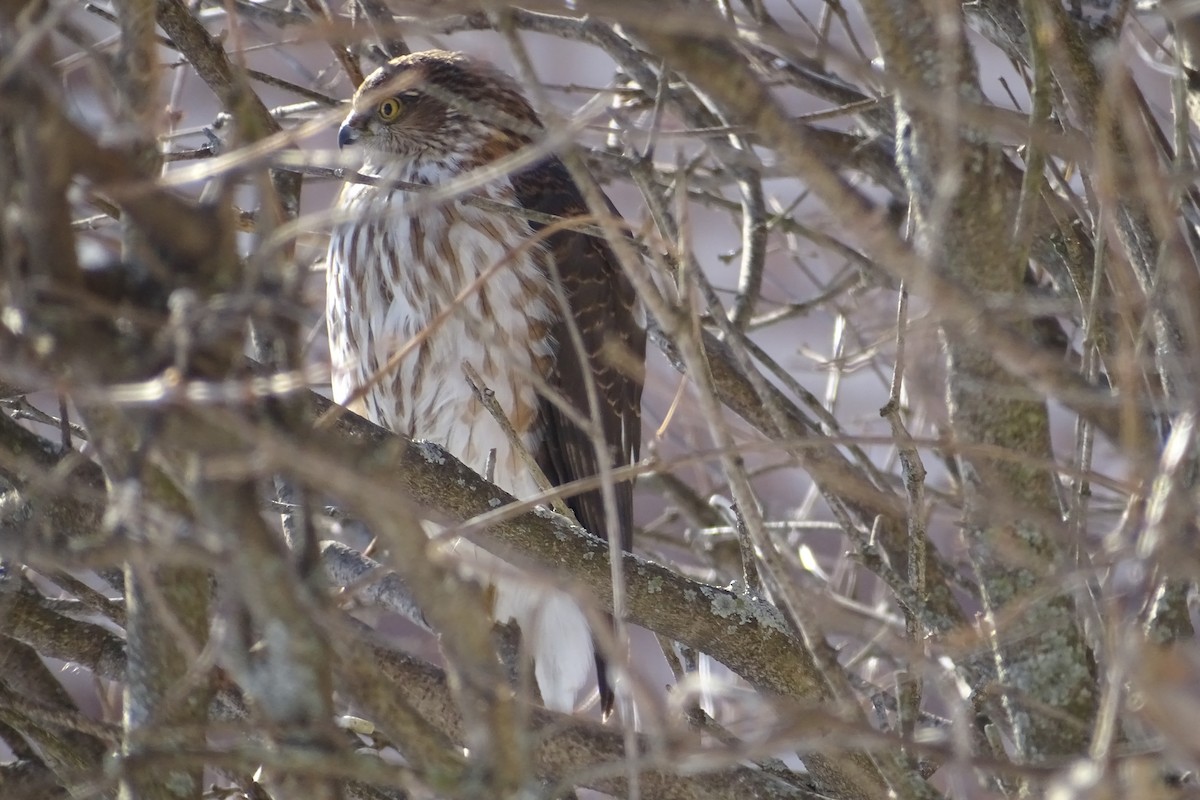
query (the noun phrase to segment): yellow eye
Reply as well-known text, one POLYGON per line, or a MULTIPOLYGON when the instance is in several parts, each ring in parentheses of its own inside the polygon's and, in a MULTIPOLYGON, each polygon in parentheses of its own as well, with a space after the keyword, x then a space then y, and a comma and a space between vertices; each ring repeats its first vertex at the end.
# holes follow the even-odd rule
POLYGON ((398 98, 390 98, 381 102, 378 107, 378 115, 383 122, 392 122, 400 115, 403 109, 403 105, 398 98))

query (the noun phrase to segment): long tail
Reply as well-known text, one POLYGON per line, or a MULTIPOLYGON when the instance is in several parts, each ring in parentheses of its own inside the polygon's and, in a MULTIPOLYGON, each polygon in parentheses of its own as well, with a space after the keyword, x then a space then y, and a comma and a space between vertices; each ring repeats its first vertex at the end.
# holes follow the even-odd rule
MULTIPOLYGON (((615 691, 614 686, 610 679, 609 672, 606 660, 602 654, 599 644, 593 636, 594 656, 600 705, 603 720, 607 721, 613 712, 615 705, 615 691)), ((613 627, 613 621, 611 616, 605 615, 610 632, 613 627)))

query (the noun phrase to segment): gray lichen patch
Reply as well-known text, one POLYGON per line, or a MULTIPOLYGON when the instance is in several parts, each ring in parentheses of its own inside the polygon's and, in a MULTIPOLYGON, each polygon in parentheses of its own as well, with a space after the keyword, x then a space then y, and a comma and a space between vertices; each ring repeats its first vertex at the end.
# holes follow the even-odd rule
POLYGON ((414 446, 416 447, 422 458, 431 464, 438 465, 444 465, 446 462, 446 457, 445 450, 440 446, 432 442, 422 440, 414 442, 414 446))
POLYGON ((708 599, 712 613, 722 618, 733 620, 740 624, 755 623, 762 627, 771 628, 785 634, 790 632, 782 615, 776 607, 750 594, 744 590, 738 591, 740 585, 734 584, 727 590, 711 587, 704 587, 699 590, 708 599))

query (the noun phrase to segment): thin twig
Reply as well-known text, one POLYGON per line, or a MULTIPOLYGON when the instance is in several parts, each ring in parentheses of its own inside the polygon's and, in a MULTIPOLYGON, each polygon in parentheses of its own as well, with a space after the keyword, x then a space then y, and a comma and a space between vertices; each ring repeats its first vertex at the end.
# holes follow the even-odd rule
MULTIPOLYGON (((464 360, 462 367, 475 397, 484 407, 504 433, 513 451, 518 454, 524 467, 542 492, 552 492, 553 486, 524 443, 496 398, 493 390, 489 388, 472 364, 464 360)), ((555 512, 577 522, 572 511, 560 497, 551 498, 551 505, 555 512)), ((489 456, 489 461, 494 465, 496 457, 494 449, 489 456)), ((506 476, 506 480, 511 480, 511 476, 506 476)))

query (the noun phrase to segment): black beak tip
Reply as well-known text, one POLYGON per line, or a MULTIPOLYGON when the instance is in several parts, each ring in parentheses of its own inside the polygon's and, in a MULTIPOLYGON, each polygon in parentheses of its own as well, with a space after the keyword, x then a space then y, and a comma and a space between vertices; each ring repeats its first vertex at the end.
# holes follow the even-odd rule
POLYGON ((359 132, 348 124, 344 124, 339 128, 337 140, 339 149, 342 149, 357 142, 359 138, 359 132))

